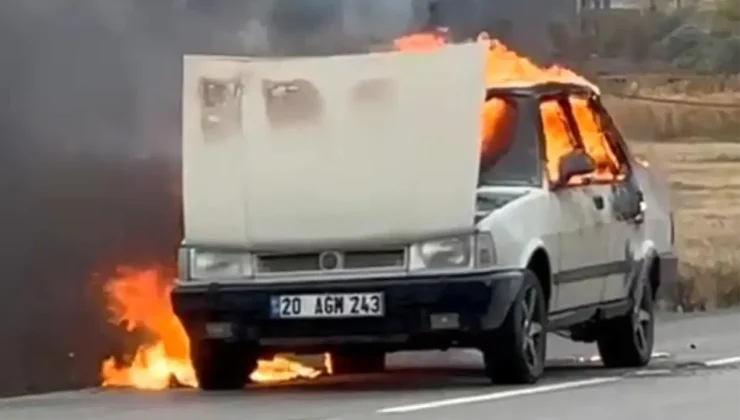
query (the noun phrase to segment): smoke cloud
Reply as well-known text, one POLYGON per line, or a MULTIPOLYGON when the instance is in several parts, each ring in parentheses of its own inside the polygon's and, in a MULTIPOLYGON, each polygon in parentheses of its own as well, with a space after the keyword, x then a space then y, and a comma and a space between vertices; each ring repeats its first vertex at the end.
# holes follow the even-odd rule
MULTIPOLYGON (((0 4, 0 197, 0 230, 4 235, 0 247, 0 336, 4 344, 0 349, 0 394, 16 394, 95 385, 100 360, 121 345, 118 335, 107 327, 100 286, 118 265, 159 264, 172 267, 180 235, 180 99, 182 54, 191 53, 266 55, 322 54, 361 51, 390 40, 407 31, 421 28, 429 21, 427 0, 3 0, 0 4)), ((550 12, 509 0, 440 0, 439 22, 466 36, 486 27, 476 8, 486 3, 485 12, 497 19, 509 17, 515 8, 545 15, 550 12)), ((548 6, 571 0, 547 0, 548 6)), ((533 27, 522 26, 529 35, 533 27)))
POLYGON ((125 344, 106 322, 101 286, 118 265, 159 264, 172 267, 180 235, 180 99, 182 54, 189 53, 276 55, 323 53, 364 48, 370 43, 392 38, 414 25, 414 0, 64 0, 3 0, 0 4, 0 195, 0 225, 4 235, 0 247, 0 332, 4 345, 0 347, 1 395, 29 393, 97 384, 99 361, 125 344))

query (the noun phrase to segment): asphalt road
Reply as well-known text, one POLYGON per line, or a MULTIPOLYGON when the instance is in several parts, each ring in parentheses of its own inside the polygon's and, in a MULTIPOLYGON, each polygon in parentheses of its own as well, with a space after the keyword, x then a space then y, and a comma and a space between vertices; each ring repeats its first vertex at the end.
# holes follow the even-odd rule
POLYGON ((522 419, 606 420, 632 418, 681 420, 701 417, 714 420, 740 418, 740 311, 731 311, 704 315, 662 315, 658 330, 655 361, 647 368, 639 371, 605 370, 589 359, 595 354, 594 346, 576 345, 555 337, 551 339, 549 352, 550 368, 541 382, 533 387, 496 387, 488 385, 481 376, 480 357, 474 352, 466 351, 396 354, 391 357, 392 369, 386 374, 361 377, 329 377, 313 382, 269 387, 254 387, 243 392, 205 394, 195 390, 181 390, 162 392, 144 392, 125 390, 89 390, 0 400, 0 420, 50 419, 55 420, 97 419, 102 420, 133 420, 175 418, 179 420, 316 420, 391 419, 408 420, 489 419, 498 416, 522 419))

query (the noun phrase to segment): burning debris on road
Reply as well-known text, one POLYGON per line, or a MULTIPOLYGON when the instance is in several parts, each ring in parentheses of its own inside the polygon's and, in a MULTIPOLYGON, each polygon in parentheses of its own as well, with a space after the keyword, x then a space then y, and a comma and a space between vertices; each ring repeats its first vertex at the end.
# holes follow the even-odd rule
MULTIPOLYGON (((103 362, 101 373, 102 387, 127 387, 145 390, 160 390, 175 387, 199 387, 190 357, 189 339, 182 325, 173 311, 169 297, 174 282, 157 269, 138 270, 126 268, 120 270, 115 278, 110 279, 105 289, 111 323, 124 326, 127 332, 142 331, 146 338, 123 364, 112 357, 103 362)), ((283 356, 277 356, 270 360, 260 360, 257 368, 250 377, 254 383, 277 383, 301 378, 312 379, 331 372, 330 366, 322 370, 307 366, 283 356)), ((324 356, 328 366, 329 358, 324 356)))

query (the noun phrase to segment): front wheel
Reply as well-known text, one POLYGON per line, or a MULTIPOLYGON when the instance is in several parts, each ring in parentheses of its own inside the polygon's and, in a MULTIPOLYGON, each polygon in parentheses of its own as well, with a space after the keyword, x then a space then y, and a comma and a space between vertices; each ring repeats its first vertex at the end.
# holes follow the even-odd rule
POLYGON ((523 283, 503 324, 493 333, 487 335, 482 346, 486 375, 493 383, 506 384, 531 384, 538 381, 544 370, 546 351, 546 332, 547 312, 544 294, 540 283, 534 274, 528 271, 524 275, 523 283))
POLYGON ((207 391, 228 390, 236 390, 244 388, 249 380, 249 376, 257 365, 257 354, 248 347, 242 343, 234 343, 206 340, 192 344, 191 353, 193 364, 200 389, 207 391))

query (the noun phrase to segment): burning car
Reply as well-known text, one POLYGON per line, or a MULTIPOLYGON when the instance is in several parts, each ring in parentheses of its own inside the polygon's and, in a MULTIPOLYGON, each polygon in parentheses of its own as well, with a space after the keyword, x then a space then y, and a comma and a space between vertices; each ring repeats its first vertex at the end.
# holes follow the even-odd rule
POLYGON ((561 68, 541 69, 492 40, 475 42, 420 48, 416 38, 413 50, 317 58, 265 59, 201 56, 185 56, 183 94, 183 192, 184 236, 180 252, 180 276, 172 295, 172 305, 190 340, 191 358, 200 388, 207 390, 242 388, 261 357, 284 351, 331 354, 331 370, 336 373, 381 372, 388 352, 460 347, 479 349, 485 358, 485 375, 496 383, 535 383, 544 371, 547 332, 562 332, 577 341, 596 342, 605 366, 642 367, 651 359, 654 329, 653 304, 658 288, 673 280, 675 269, 672 210, 660 179, 635 159, 601 101, 597 87, 561 68))

